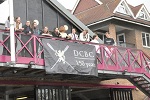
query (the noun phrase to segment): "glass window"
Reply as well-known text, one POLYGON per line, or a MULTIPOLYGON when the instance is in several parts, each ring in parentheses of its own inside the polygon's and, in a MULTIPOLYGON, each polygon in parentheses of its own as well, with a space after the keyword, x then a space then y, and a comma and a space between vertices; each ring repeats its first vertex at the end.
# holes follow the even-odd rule
POLYGON ((142 37, 143 45, 144 46, 150 47, 150 34, 148 33, 142 33, 142 37))
POLYGON ((99 38, 100 38, 103 42, 105 38, 105 34, 100 32, 96 32, 99 38))
POLYGON ((143 46, 147 46, 146 45, 145 33, 142 33, 142 36, 143 46))
POLYGON ((149 41, 150 39, 150 35, 148 34, 146 34, 147 44, 147 46, 150 46, 150 41, 149 41))
POLYGON ((120 13, 127 14, 127 11, 124 5, 123 6, 123 2, 119 7, 118 10, 120 13))
POLYGON ((147 15, 145 14, 143 10, 142 9, 139 15, 139 18, 146 19, 148 19, 147 15))

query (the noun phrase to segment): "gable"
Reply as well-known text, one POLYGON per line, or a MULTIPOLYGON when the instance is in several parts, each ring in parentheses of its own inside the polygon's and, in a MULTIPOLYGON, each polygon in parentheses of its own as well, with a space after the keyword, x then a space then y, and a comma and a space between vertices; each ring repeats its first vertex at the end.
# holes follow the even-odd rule
POLYGON ((138 18, 146 20, 150 20, 150 16, 148 11, 144 5, 143 5, 139 11, 138 12, 136 16, 136 18, 138 18))
POLYGON ((113 13, 118 13, 131 16, 134 18, 134 15, 131 9, 125 0, 122 0, 115 9, 113 13))

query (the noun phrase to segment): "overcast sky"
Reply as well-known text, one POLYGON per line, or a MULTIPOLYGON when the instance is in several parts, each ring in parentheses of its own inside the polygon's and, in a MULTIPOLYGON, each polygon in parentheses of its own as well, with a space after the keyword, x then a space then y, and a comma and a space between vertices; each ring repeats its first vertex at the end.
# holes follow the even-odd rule
MULTIPOLYGON (((147 8, 149 11, 150 13, 150 0, 126 0, 128 3, 134 6, 144 3, 147 8)), ((72 9, 77 0, 58 0, 60 3, 68 9, 72 9)))
MULTIPOLYGON (((0 19, 0 23, 4 23, 6 20, 8 16, 9 12, 8 0, 5 1, 5 2, 0 5, 0 14, 1 12, 0 19)), ((150 5, 149 7, 150 3, 150 0, 126 0, 128 3, 134 6, 144 3, 145 5, 149 11, 150 13, 150 5)), ((78 0, 58 0, 62 5, 68 9, 70 9, 71 10, 76 2, 78 0)))

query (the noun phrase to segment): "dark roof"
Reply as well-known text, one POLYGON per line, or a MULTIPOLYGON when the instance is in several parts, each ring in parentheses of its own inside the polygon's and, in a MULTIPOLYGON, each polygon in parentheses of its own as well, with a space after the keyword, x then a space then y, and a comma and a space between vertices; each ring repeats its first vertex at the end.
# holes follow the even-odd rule
POLYGON ((114 0, 116 1, 112 2, 104 4, 104 3, 101 5, 100 5, 93 7, 90 9, 85 10, 79 13, 75 14, 76 17, 82 21, 85 25, 98 21, 102 19, 109 18, 107 17, 113 16, 113 12, 118 4, 119 4, 120 0, 114 0))
MULTIPOLYGON (((81 12, 75 14, 76 17, 80 20, 86 25, 91 24, 95 22, 97 22, 104 19, 109 18, 114 16, 117 17, 130 20, 131 21, 133 21, 145 24, 150 25, 150 22, 145 20, 140 19, 138 18, 136 19, 132 16, 126 15, 119 13, 113 13, 116 7, 117 7, 121 0, 111 0, 113 1, 108 0, 104 1, 106 0, 102 0, 100 1, 104 3, 102 5, 98 5, 94 7, 87 9, 81 12)), ((139 5, 135 7, 134 7, 128 4, 129 8, 130 8, 134 15, 135 16, 136 16, 143 4, 139 5)), ((80 8, 78 8, 80 4, 79 4, 77 8, 78 9, 80 8)), ((91 1, 95 1, 93 0, 88 0, 91 1)), ((83 5, 86 5, 86 1, 85 4, 83 5)))
POLYGON ((88 9, 96 6, 99 5, 98 3, 93 0, 80 0, 74 12, 74 14, 81 12, 88 9), (86 3, 85 4, 85 2, 86 2, 86 3))

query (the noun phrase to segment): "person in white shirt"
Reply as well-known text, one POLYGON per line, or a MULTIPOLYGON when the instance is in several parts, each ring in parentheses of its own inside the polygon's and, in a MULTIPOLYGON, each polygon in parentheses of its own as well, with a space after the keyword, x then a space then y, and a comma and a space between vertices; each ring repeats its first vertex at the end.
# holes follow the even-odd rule
POLYGON ((68 37, 67 32, 66 34, 66 30, 64 26, 62 26, 59 28, 60 38, 64 38, 67 39, 68 37))
POLYGON ((74 27, 72 30, 72 34, 71 32, 68 36, 69 39, 74 40, 78 40, 78 35, 76 33, 76 29, 74 27))
POLYGON ((81 41, 85 41, 89 42, 90 40, 90 36, 88 32, 88 30, 84 30, 81 34, 80 32, 80 39, 81 41))
POLYGON ((5 40, 4 45, 8 48, 7 49, 5 47, 3 47, 3 55, 10 55, 9 51, 7 50, 8 49, 11 50, 10 49, 10 38, 7 37, 11 34, 9 33, 10 29, 10 17, 8 17, 8 18, 5 22, 5 29, 7 31, 3 33, 3 40, 4 42, 5 40), (8 38, 6 42, 5 39, 7 38, 8 38))
POLYGON ((97 34, 96 34, 94 35, 93 36, 93 40, 90 42, 94 43, 97 43, 97 45, 95 44, 94 45, 96 49, 96 52, 99 53, 100 53, 100 48, 99 50, 100 46, 98 45, 99 43, 98 38, 99 38, 97 34))
POLYGON ((23 31, 21 20, 21 18, 20 17, 16 17, 14 24, 15 31, 23 31))

